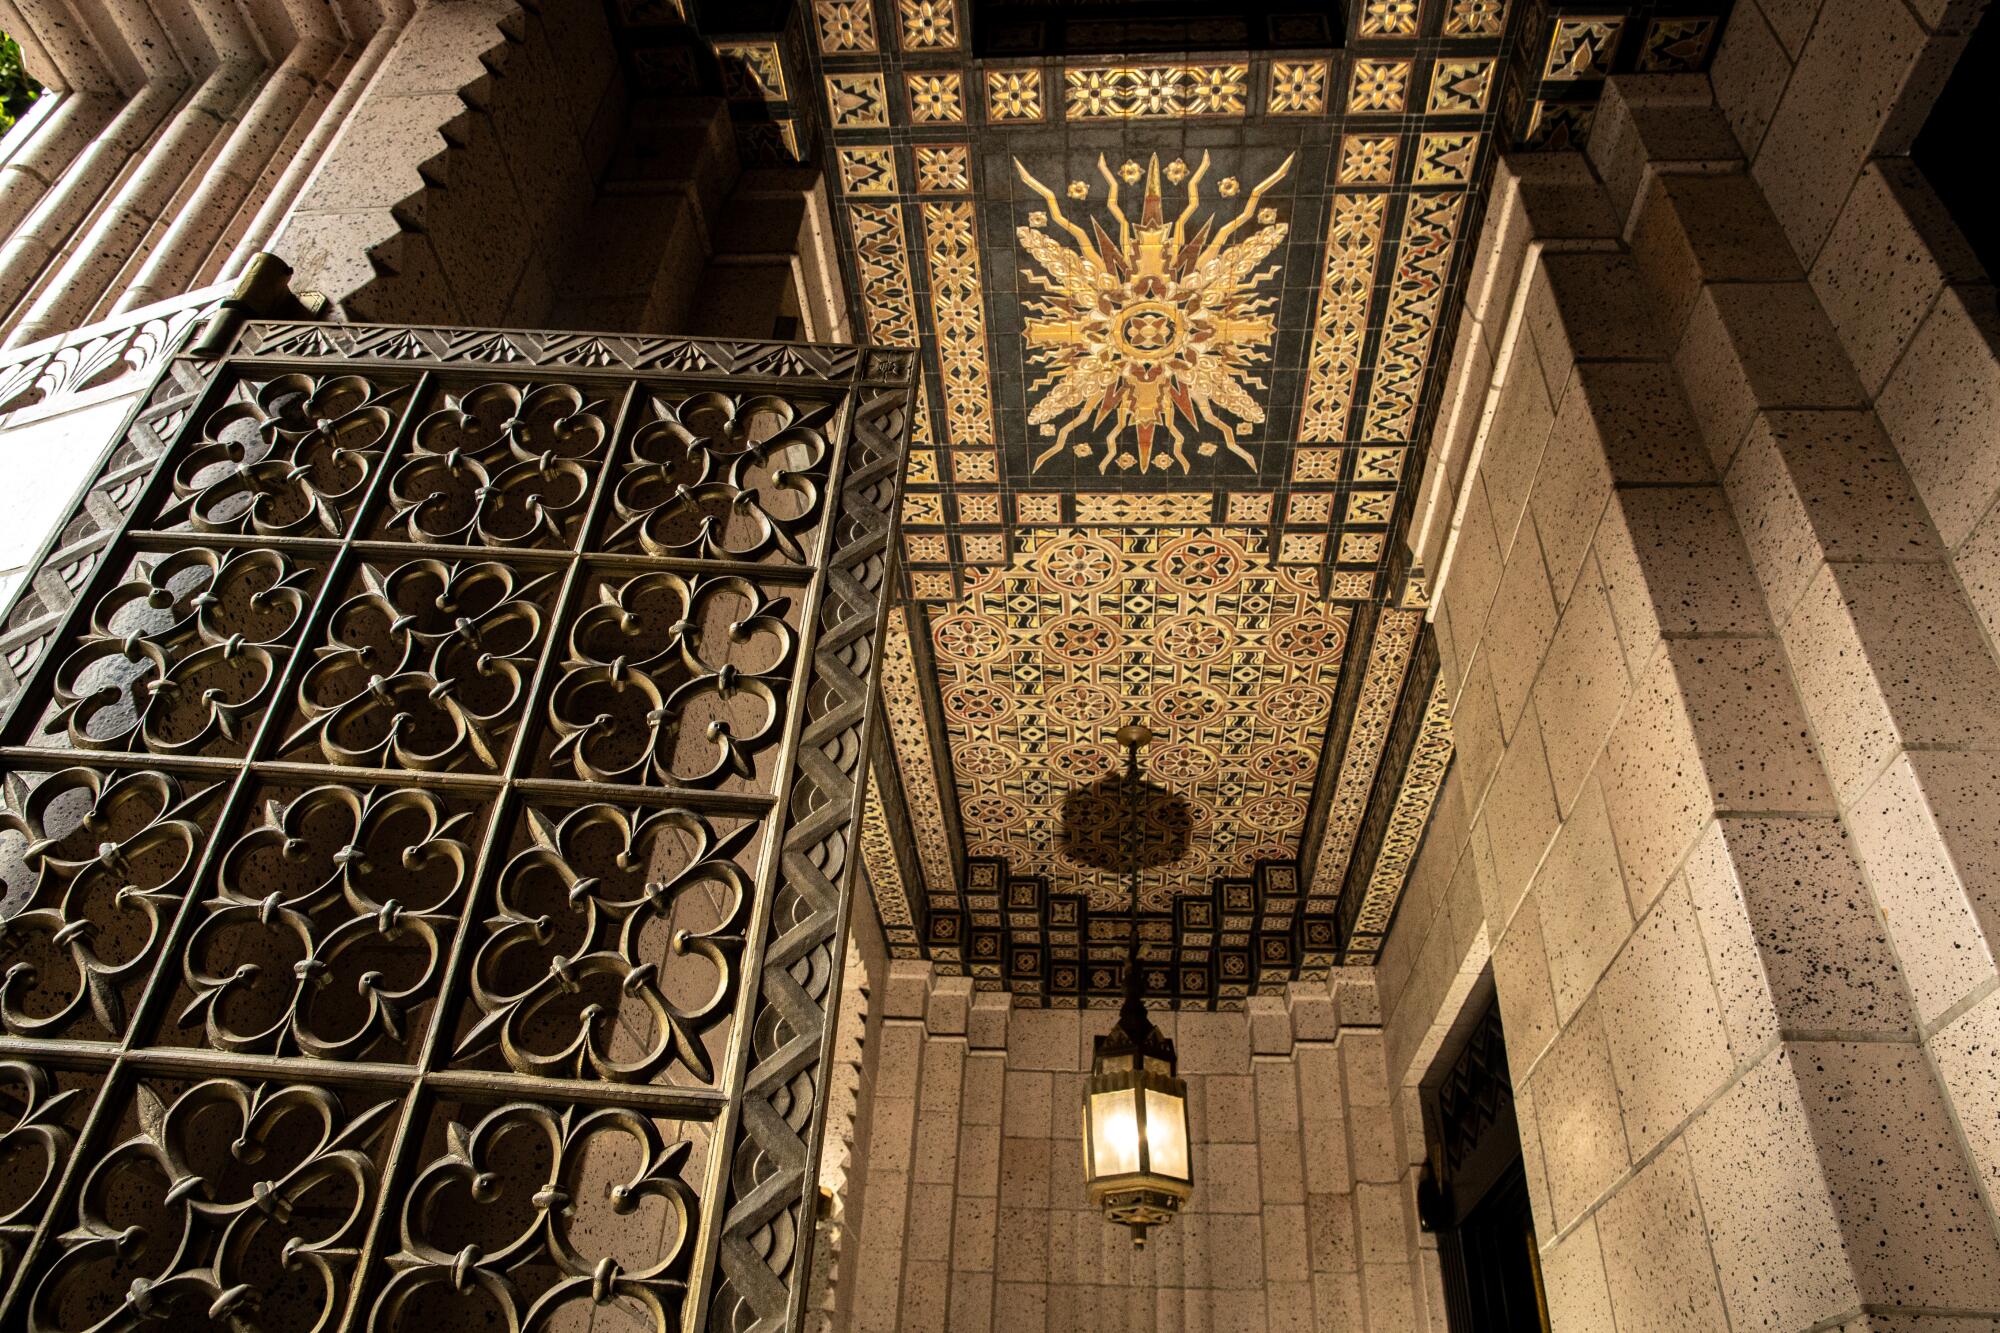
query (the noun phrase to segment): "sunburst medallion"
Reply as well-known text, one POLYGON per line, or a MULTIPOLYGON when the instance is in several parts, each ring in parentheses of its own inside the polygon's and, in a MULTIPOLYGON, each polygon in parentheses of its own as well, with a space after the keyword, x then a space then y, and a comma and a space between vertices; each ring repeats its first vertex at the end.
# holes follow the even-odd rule
MULTIPOLYGON (((1254 468, 1257 459, 1238 441, 1266 417, 1253 391, 1269 387, 1255 368, 1265 364, 1276 327, 1276 296, 1258 293, 1279 268, 1259 268, 1288 231, 1261 199, 1289 173, 1292 157, 1250 191, 1239 214, 1218 227, 1215 213, 1192 226, 1211 159, 1206 153, 1190 175, 1178 160, 1166 169, 1171 181, 1186 175, 1186 204, 1170 225, 1165 218, 1158 155, 1147 164, 1140 219, 1134 226, 1120 206, 1120 180, 1101 156, 1097 166, 1109 189, 1104 209, 1116 225, 1115 237, 1094 217, 1088 233, 1066 216, 1054 193, 1016 160, 1017 172, 1048 207, 1016 234, 1040 268, 1024 275, 1047 295, 1027 301, 1026 339, 1041 374, 1031 386, 1038 394, 1028 419, 1050 442, 1033 461, 1039 468, 1068 447, 1087 458, 1096 449, 1100 469, 1190 470, 1187 446, 1208 457, 1221 445, 1254 468), (1071 442, 1080 429, 1101 439, 1071 442)), ((1137 185, 1142 172, 1129 161, 1121 170, 1127 185, 1137 185)), ((1071 198, 1087 198, 1088 186, 1073 181, 1071 198)), ((1220 183, 1225 197, 1237 189, 1231 178, 1220 183)))

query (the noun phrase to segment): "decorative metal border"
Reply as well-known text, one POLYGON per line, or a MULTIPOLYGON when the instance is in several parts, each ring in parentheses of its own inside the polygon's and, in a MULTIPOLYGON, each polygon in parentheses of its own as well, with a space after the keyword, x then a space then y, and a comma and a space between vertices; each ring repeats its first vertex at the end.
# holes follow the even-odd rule
MULTIPOLYGON (((327 1327, 396 1328, 399 1307, 381 1303, 392 1267, 432 1262, 404 1252, 396 1220, 421 1172, 474 1169, 470 1137, 426 1161, 425 1128, 458 1103, 520 1108, 553 1124, 697 1125, 707 1145, 705 1166, 683 1186, 671 1175, 677 1147, 653 1136, 647 1191, 687 1190, 695 1221, 672 1271, 658 1277, 607 1270, 567 1292, 679 1301, 661 1329, 787 1330, 804 1322, 823 1096, 844 954, 841 935, 862 857, 855 854, 869 753, 877 746, 876 664, 892 585, 894 540, 916 361, 908 351, 695 339, 264 322, 246 324, 220 361, 172 360, 108 456, 11 618, 0 770, 33 776, 78 763, 111 775, 175 775, 221 794, 201 823, 212 832, 262 826, 256 795, 271 785, 404 789, 486 809, 484 829, 466 848, 464 901, 431 1004, 403 1053, 349 1061, 152 1041, 183 981, 182 961, 225 857, 226 836, 210 837, 173 902, 127 1022, 107 1037, 40 1037, 0 1030, 0 1068, 28 1080, 29 1106, 0 1125, 57 1145, 46 1181, 0 1230, 6 1260, 0 1326, 24 1326, 40 1283, 62 1251, 96 1243, 72 1226, 86 1187, 136 1107, 141 1131, 116 1150, 148 1152, 175 1123, 154 1088, 218 1080, 247 1108, 284 1086, 349 1122, 343 1143, 366 1154, 366 1208, 327 1327), (826 496, 807 545, 782 561, 712 552, 612 553, 614 479, 608 468, 559 549, 499 551, 369 537, 362 516, 392 514, 393 465, 369 470, 343 532, 313 537, 175 525, 177 468, 239 385, 290 375, 321 384, 351 374, 395 383, 402 409, 380 453, 402 458, 432 391, 491 383, 585 385, 607 420, 603 458, 620 458, 638 424, 640 390, 755 398, 797 394, 824 404, 826 496), (709 1085, 536 1074, 453 1059, 459 1008, 467 1005, 472 938, 510 856, 505 832, 533 805, 609 802, 646 810, 682 808, 738 821, 763 845, 745 901, 725 1052, 709 1085), (537 730, 561 670, 556 664, 593 570, 769 584, 793 601, 796 650, 766 782, 662 787, 546 776, 537 730), (286 716, 337 604, 368 561, 494 562, 554 572, 551 619, 524 685, 523 721, 493 771, 354 768, 291 753, 286 716), (31 742, 57 695, 60 656, 41 651, 88 635, 100 599, 129 580, 134 558, 186 550, 287 554, 323 570, 273 684, 275 701, 242 740, 242 758, 103 749, 69 750, 31 742)), ((152 1300, 141 1283, 111 1302, 152 1300)), ((534 1203, 552 1217, 564 1201, 553 1194, 534 1203)), ((243 1289, 216 1297, 238 1305, 258 1295, 243 1289)))

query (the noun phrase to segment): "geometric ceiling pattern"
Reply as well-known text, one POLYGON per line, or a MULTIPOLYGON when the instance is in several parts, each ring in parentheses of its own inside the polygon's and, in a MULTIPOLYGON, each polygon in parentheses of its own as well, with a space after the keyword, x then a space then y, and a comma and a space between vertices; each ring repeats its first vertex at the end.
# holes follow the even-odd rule
POLYGON ((1310 7, 1128 3, 1056 6, 977 0, 803 0, 770 37, 740 34, 670 0, 720 64, 746 145, 788 144, 824 170, 859 326, 872 343, 918 351, 924 375, 901 511, 901 591, 883 661, 887 729, 862 847, 891 947, 1045 1004, 1116 1003, 1129 939, 1124 883, 1058 852, 1062 798, 1110 770, 1120 723, 1140 718, 1155 732, 1146 767, 1193 810, 1189 854, 1142 880, 1138 951, 1151 988, 1191 1005, 1227 1004, 1333 962, 1373 960, 1451 754, 1424 617, 1426 581, 1404 545, 1452 325, 1498 151, 1579 143, 1610 72, 1704 69, 1728 0, 1648 0, 1582 5, 1534 0, 1360 0, 1310 7))

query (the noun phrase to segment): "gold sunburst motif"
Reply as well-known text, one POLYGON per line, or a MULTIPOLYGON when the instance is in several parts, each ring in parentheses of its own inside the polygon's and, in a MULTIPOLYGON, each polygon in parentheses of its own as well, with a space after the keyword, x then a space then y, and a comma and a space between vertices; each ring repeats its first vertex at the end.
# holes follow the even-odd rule
MULTIPOLYGON (((1270 360, 1267 349, 1276 331, 1276 296, 1258 293, 1279 267, 1258 268, 1287 235, 1288 226, 1260 201, 1290 171, 1291 156, 1250 192, 1238 215, 1219 226, 1213 213, 1194 223, 1210 159, 1206 153, 1185 183, 1185 205, 1170 224, 1165 217, 1158 155, 1146 166, 1140 217, 1134 225, 1120 206, 1120 180, 1100 155, 1098 169, 1109 190, 1104 209, 1116 225, 1115 237, 1094 217, 1087 232, 1068 218, 1054 193, 1015 159, 1020 177, 1047 205, 1016 235, 1042 270, 1024 269, 1024 276, 1047 295, 1027 301, 1026 341, 1041 373, 1028 421, 1054 440, 1033 460, 1037 469, 1068 447, 1077 431, 1108 428, 1096 445, 1101 469, 1191 469, 1186 449, 1192 439, 1200 456, 1214 455, 1219 443, 1254 468, 1257 459, 1236 440, 1266 418, 1252 391, 1269 387, 1254 369, 1270 360)), ((1120 170, 1129 186, 1139 182, 1136 162, 1120 170)), ((1068 191, 1074 199, 1089 194, 1075 181, 1068 191)), ((1166 173, 1174 180, 1186 169, 1176 162, 1166 173)), ((1091 455, 1091 442, 1076 444, 1079 456, 1091 455)))

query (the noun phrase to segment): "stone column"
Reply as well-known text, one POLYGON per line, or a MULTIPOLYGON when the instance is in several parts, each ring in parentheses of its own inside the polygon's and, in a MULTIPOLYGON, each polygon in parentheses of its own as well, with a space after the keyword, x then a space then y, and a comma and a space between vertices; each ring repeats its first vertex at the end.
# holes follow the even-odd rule
MULTIPOLYGON (((1993 1088, 1953 1075, 1952 1024, 1988 1001, 1994 987, 1978 857, 2000 842, 1990 776, 2000 672, 1926 510, 1704 78, 1615 80, 1601 107, 1590 154, 1518 159, 1503 165, 1458 357, 1488 371, 1490 410, 1441 431, 1434 455, 1455 505, 1437 605, 1440 646, 1454 701, 1459 771, 1417 877, 1477 886, 1507 1033, 1556 1327, 1945 1329, 1895 1312, 2000 1313, 2000 1242, 1979 1167, 1992 1168, 1993 1088)), ((1391 1016, 1391 1032, 1428 1030, 1421 1010, 1391 1016)))
POLYGON ((968 979, 928 977, 924 964, 894 963, 877 1070, 866 1199, 850 1328, 963 1333, 1227 1333, 1412 1326, 1414 1225, 1390 1100, 1372 981, 1351 975, 1339 989, 1304 982, 1231 1013, 1155 1013, 1155 1021, 1176 1040, 1189 1096, 1196 1193, 1188 1209, 1135 1252, 1127 1232, 1089 1208, 1084 1185, 1080 1107, 1094 1040, 1117 1019, 1113 1011, 1011 1009, 1004 993, 972 993, 968 979))

